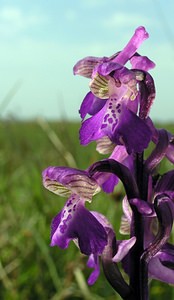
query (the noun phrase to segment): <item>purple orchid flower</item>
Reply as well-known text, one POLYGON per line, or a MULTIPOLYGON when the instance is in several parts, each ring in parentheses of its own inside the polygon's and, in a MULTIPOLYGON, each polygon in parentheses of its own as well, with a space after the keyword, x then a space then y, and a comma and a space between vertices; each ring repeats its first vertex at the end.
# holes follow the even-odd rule
MULTIPOLYGON (((71 240, 73 240, 83 254, 89 256, 87 266, 94 269, 91 274, 88 280, 88 284, 91 285, 95 283, 100 273, 99 257, 104 255, 104 250, 110 237, 115 235, 112 225, 109 222, 104 215, 93 211, 89 212, 85 207, 85 201, 91 201, 93 195, 98 192, 100 188, 95 178, 95 180, 89 177, 87 171, 85 171, 64 167, 50 167, 43 171, 43 185, 49 190, 61 196, 66 196, 70 194, 69 198, 61 211, 53 218, 51 226, 51 246, 57 246, 63 249, 67 248, 71 240)), ((135 242, 135 238, 134 237, 129 240, 121 241, 115 241, 115 248, 119 250, 111 258, 111 263, 121 261, 126 255, 135 242)), ((131 293, 128 286, 119 272, 118 273, 117 281, 119 281, 123 288, 126 287, 127 293, 131 293)))
POLYGON ((83 120, 88 112, 92 117, 84 121, 80 130, 80 138, 81 144, 85 145, 94 140, 98 140, 104 136, 108 136, 110 140, 119 145, 125 145, 129 154, 133 151, 137 152, 141 152, 147 147, 151 137, 151 132, 145 121, 136 116, 139 104, 142 118, 146 118, 150 109, 154 96, 154 85, 153 80, 147 72, 148 69, 154 67, 154 63, 150 61, 147 57, 142 57, 137 54, 136 50, 148 35, 143 27, 139 27, 128 44, 120 53, 108 58, 100 58, 88 57, 83 59, 76 64, 74 68, 74 74, 78 74, 92 79, 90 85, 91 92, 87 94, 81 106, 80 111, 83 120), (144 89, 148 95, 148 101, 144 101, 142 96, 138 89, 138 85, 140 85, 140 90, 144 89), (133 67, 132 71, 123 66, 124 65, 129 59, 133 67), (140 66, 141 62, 142 69, 134 69, 140 66))
POLYGON ((85 207, 85 201, 91 201, 94 194, 98 192, 100 188, 96 181, 88 177, 87 172, 71 168, 63 167, 48 167, 43 173, 43 183, 46 188, 55 193, 62 196, 70 195, 70 196, 61 212, 52 220, 51 241, 51 247, 56 245, 62 248, 67 248, 69 244, 70 240, 77 239, 81 252, 87 255, 94 254, 101 254, 107 242, 107 235, 104 228, 90 212, 85 207))
POLYGON ((100 191, 101 187, 109 191, 113 189, 118 180, 114 175, 98 173, 92 178, 89 177, 88 171, 86 171, 65 167, 49 167, 43 171, 43 183, 44 187, 56 194, 65 197, 70 196, 61 212, 52 220, 51 241, 51 247, 56 245, 62 248, 67 248, 71 239, 77 239, 81 252, 87 255, 94 254, 101 254, 103 249, 107 242, 107 236, 104 227, 98 222, 96 217, 85 208, 85 201, 91 202, 93 196, 100 191))

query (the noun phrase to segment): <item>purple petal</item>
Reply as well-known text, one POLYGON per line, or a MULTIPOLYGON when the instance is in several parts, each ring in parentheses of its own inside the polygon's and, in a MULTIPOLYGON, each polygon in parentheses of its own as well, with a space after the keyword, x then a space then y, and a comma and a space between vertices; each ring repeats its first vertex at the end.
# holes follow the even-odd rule
POLYGON ((154 81, 152 77, 149 73, 145 72, 145 78, 143 81, 139 82, 139 88, 141 96, 140 109, 140 114, 139 112, 140 118, 145 119, 148 117, 150 110, 150 109, 152 105, 156 94, 154 81))
POLYGON ((107 193, 111 193, 113 192, 115 187, 118 183, 119 181, 118 177, 112 174, 112 175, 109 176, 108 180, 105 181, 102 186, 103 191, 107 193))
POLYGON ((132 156, 127 154, 126 147, 124 146, 119 145, 117 146, 116 146, 114 150, 110 156, 109 158, 111 158, 119 162, 121 162, 121 163, 129 168, 129 171, 130 169, 133 175, 134 173, 134 161, 132 156))
POLYGON ((78 196, 72 195, 68 200, 63 209, 53 220, 52 224, 51 239, 51 247, 56 245, 64 249, 68 247, 70 240, 74 239, 78 239, 78 244, 81 252, 87 255, 94 254, 101 254, 104 248, 107 243, 107 235, 105 230, 101 224, 97 220, 84 206, 83 203, 78 196))
POLYGON ((133 56, 130 60, 131 64, 133 69, 137 69, 145 71, 149 71, 149 70, 154 68, 155 67, 155 63, 148 58, 149 57, 138 55, 133 56))
POLYGON ((172 263, 174 260, 174 254, 172 255, 166 253, 168 252, 163 251, 159 251, 150 261, 148 266, 149 274, 150 277, 160 281, 165 282, 169 284, 174 284, 174 269, 170 268, 169 268, 164 264, 166 263, 170 264, 170 260, 172 263), (163 264, 164 260, 166 262, 163 264))
MULTIPOLYGON (((154 207, 157 217, 159 225, 158 226, 158 231, 156 235, 148 246, 144 252, 141 257, 141 260, 148 264, 162 249, 166 244, 171 234, 173 222, 174 212, 173 204, 169 197, 165 195, 159 195, 155 198, 154 203, 154 207)), ((149 240, 149 231, 147 226, 145 231, 146 235, 146 239, 148 238, 149 240)), ((145 242, 147 245, 146 241, 145 242)))
POLYGON ((105 105, 106 101, 107 100, 102 100, 96 97, 90 92, 85 96, 85 97, 81 105, 79 112, 82 119, 84 119, 87 114, 93 115, 95 114, 105 105))
POLYGON ((168 268, 173 270, 174 272, 174 245, 167 243, 163 248, 161 251, 160 256, 160 261, 162 264, 164 266, 168 268))
POLYGON ((170 197, 167 196, 165 192, 164 194, 158 195, 155 197, 154 202, 154 206, 158 219, 158 221, 160 225, 158 229, 159 233, 158 232, 158 236, 161 231, 161 235, 163 239, 163 241, 161 241, 164 245, 164 241, 169 239, 173 224, 174 214, 174 205, 173 201, 171 201, 170 197))
POLYGON ((117 56, 113 61, 124 65, 134 54, 140 46, 144 40, 148 38, 149 36, 144 27, 141 26, 136 29, 134 34, 128 43, 125 47, 117 56))
POLYGON ((111 158, 117 161, 122 162, 128 157, 128 154, 126 150, 125 146, 119 145, 115 147, 113 152, 112 153, 109 158, 111 158))
POLYGON ((106 217, 102 214, 96 211, 91 211, 92 215, 99 221, 97 222, 100 222, 107 232, 108 230, 108 228, 112 230, 114 233, 114 230, 111 224, 106 217))
POLYGON ((105 134, 101 129, 100 127, 101 127, 102 122, 106 109, 105 105, 100 111, 93 116, 84 121, 80 129, 80 141, 82 145, 86 145, 92 141, 102 138, 105 134))
POLYGON ((94 269, 88 279, 88 283, 89 285, 93 285, 95 283, 99 276, 100 272, 99 257, 96 255, 91 254, 89 257, 87 264, 88 267, 90 268, 94 268, 94 269))
POLYGON ((155 142, 155 145, 158 141, 159 135, 159 131, 158 131, 150 117, 147 117, 145 120, 146 123, 150 129, 152 133, 152 140, 154 144, 155 142))
POLYGON ((164 193, 169 195, 172 198, 174 198, 174 170, 172 170, 168 172, 161 176, 160 180, 158 181, 156 186, 155 189, 155 193, 158 194, 164 193))
POLYGON ((124 144, 127 149, 128 153, 130 153, 133 151, 138 152, 142 152, 148 145, 150 141, 151 137, 151 132, 149 128, 146 123, 136 116, 135 114, 119 103, 115 101, 112 97, 101 110, 97 114, 90 118, 84 121, 80 130, 80 136, 81 144, 85 145, 92 141, 99 139, 105 135, 107 135, 111 140, 113 142, 120 145, 124 144))
POLYGON ((54 246, 56 244, 56 240, 53 239, 53 236, 58 228, 62 218, 63 214, 63 210, 61 210, 53 219, 51 225, 51 235, 50 233, 51 239, 51 246, 54 246))
POLYGON ((98 63, 102 62, 107 58, 102 58, 89 56, 82 59, 77 62, 74 67, 73 70, 74 75, 80 75, 89 78, 91 78, 93 70, 98 63))
POLYGON ((112 258, 113 262, 118 262, 122 261, 123 258, 128 254, 130 249, 132 248, 136 241, 136 237, 132 237, 132 238, 118 242, 117 241, 118 245, 118 249, 116 255, 112 258))
POLYGON ((112 137, 118 122, 119 116, 121 112, 121 104, 116 104, 116 103, 115 99, 111 99, 106 102, 106 103, 104 107, 96 114, 92 117, 88 119, 83 123, 82 122, 82 126, 80 130, 80 138, 81 142, 83 145, 87 144, 92 141, 100 138, 106 135, 114 142, 115 142, 113 138, 112 137))
POLYGON ((110 135, 111 140, 113 140, 118 144, 124 144, 126 148, 128 153, 135 152, 140 153, 145 149, 146 149, 151 139, 151 132, 149 128, 143 120, 142 120, 129 110, 125 108, 124 109, 124 113, 122 113, 117 127, 113 135, 110 135), (119 143, 121 139, 122 143, 119 143))
POLYGON ((50 166, 44 170, 42 174, 43 178, 43 180, 47 177, 49 177, 50 180, 54 180, 66 185, 68 182, 70 176, 78 175, 82 175, 87 176, 87 172, 82 170, 74 169, 76 168, 62 167, 63 166, 58 167, 50 166))
POLYGON ((161 161, 164 157, 166 153, 169 143, 168 135, 166 130, 162 129, 160 131, 159 129, 159 134, 158 143, 157 143, 155 148, 152 152, 148 158, 145 163, 145 167, 148 172, 152 172, 161 161))
POLYGON ((134 101, 128 101, 127 104, 127 108, 136 114, 137 114, 140 100, 140 94, 138 93, 134 101))
MULTIPOLYGON (((169 142, 168 149, 167 147, 166 153, 166 157, 170 162, 174 163, 174 137, 171 133, 167 131, 169 142)), ((159 130, 156 128, 155 127, 151 119, 149 118, 147 119, 148 123, 149 128, 150 127, 153 134, 152 137, 152 141, 156 144, 158 143, 159 137, 159 130)))
POLYGON ((155 216, 156 214, 154 212, 152 205, 151 205, 145 201, 141 199, 133 198, 135 199, 130 199, 130 204, 136 206, 136 207, 139 212, 140 213, 145 216, 155 216))
MULTIPOLYGON (((119 182, 119 178, 115 175, 113 175, 113 174, 109 176, 107 180, 103 183, 102 188, 106 193, 112 193, 115 187, 118 183, 119 182)), ((118 146, 120 145, 116 146, 113 152, 110 156, 109 158, 113 158, 115 160, 119 162, 122 162, 127 158, 128 154, 124 146, 118 146)))
POLYGON ((89 177, 87 172, 85 171, 80 170, 72 168, 64 167, 49 167, 43 171, 43 185, 49 190, 59 195, 64 196, 68 196, 69 192, 73 192, 80 195, 80 196, 89 201, 91 201, 92 197, 95 193, 99 192, 100 188, 96 182, 96 181, 90 178, 89 177))
POLYGON ((110 61, 103 63, 98 65, 95 69, 95 72, 97 72, 104 76, 108 75, 112 72, 123 68, 120 64, 110 61))

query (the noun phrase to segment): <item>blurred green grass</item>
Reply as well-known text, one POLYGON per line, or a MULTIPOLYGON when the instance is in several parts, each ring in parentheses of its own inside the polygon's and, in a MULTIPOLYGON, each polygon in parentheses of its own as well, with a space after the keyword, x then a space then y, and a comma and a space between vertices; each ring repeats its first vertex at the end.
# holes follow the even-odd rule
MULTIPOLYGON (((101 270, 101 275, 94 286, 88 288, 86 281, 91 271, 86 266, 86 258, 81 254, 72 242, 67 250, 49 246, 50 226, 51 219, 58 213, 64 204, 64 199, 53 194, 43 188, 41 177, 42 170, 51 165, 67 165, 84 169, 94 162, 102 158, 95 150, 94 142, 85 148, 79 145, 78 134, 79 124, 70 122, 53 122, 47 123, 42 120, 34 122, 19 122, 11 121, 0 121, 0 216, 1 220, 0 235, 0 299, 11 300, 34 300, 38 299, 47 300, 74 300, 78 299, 91 300, 106 300, 120 299, 107 282, 101 270)), ((89 208, 104 213, 113 224, 118 237, 121 209, 120 200, 123 194, 122 186, 120 185, 112 196, 106 196, 101 193, 95 196, 94 200, 89 208)), ((151 299, 174 299, 173 288, 165 284, 152 281, 151 286, 151 299)), ((171 168, 170 162, 164 161, 163 168, 171 168)), ((167 128, 173 132, 174 124, 167 124, 167 128)))

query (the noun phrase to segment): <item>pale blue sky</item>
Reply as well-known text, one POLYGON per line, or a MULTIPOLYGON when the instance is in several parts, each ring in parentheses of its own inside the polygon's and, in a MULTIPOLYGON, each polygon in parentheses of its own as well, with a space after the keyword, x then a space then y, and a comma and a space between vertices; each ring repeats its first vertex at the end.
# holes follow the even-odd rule
POLYGON ((157 66, 151 73, 154 77, 156 84, 157 96, 150 115, 154 120, 173 121, 173 111, 174 107, 173 90, 174 64, 174 4, 173 0, 164 1, 152 0, 121 0, 67 0, 61 1, 57 0, 37 0, 33 1, 23 0, 0 0, 0 74, 1 104, 11 89, 19 83, 20 87, 8 105, 2 112, 2 116, 14 116, 18 118, 28 118, 43 117, 47 119, 52 118, 56 119, 63 118, 79 119, 78 111, 80 104, 88 89, 89 79, 73 76, 72 69, 77 60, 89 55, 98 56, 109 56, 122 49, 132 35, 136 27, 143 25, 149 33, 150 37, 139 49, 139 53, 146 55, 154 61, 157 66))

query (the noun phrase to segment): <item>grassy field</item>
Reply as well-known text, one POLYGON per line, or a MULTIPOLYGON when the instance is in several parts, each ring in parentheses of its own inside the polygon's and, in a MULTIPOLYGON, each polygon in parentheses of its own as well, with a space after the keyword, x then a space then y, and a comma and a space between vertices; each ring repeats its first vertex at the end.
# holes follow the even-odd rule
MULTIPOLYGON (((56 247, 50 248, 50 224, 51 220, 63 206, 65 200, 49 192, 42 187, 41 174, 43 169, 51 165, 68 165, 73 167, 84 168, 103 157, 96 152, 94 143, 86 147, 80 147, 78 139, 78 132, 79 124, 66 122, 54 123, 47 123, 42 120, 34 122, 21 122, 9 121, 0 123, 0 217, 1 221, 0 232, 0 299, 11 300, 41 300, 74 300, 78 299, 91 300, 116 300, 120 299, 106 281, 102 273, 94 287, 87 287, 86 281, 91 271, 86 266, 86 257, 80 254, 73 242, 67 250, 62 250, 56 247)), ((118 237, 121 209, 120 202, 123 192, 121 184, 112 196, 106 196, 102 193, 96 196, 89 208, 104 213, 113 224, 118 237)), ((174 288, 152 280, 151 285, 151 299, 174 299, 174 288)), ((167 160, 162 168, 171 167, 167 160)), ((167 125, 173 133, 174 125, 167 125)))

